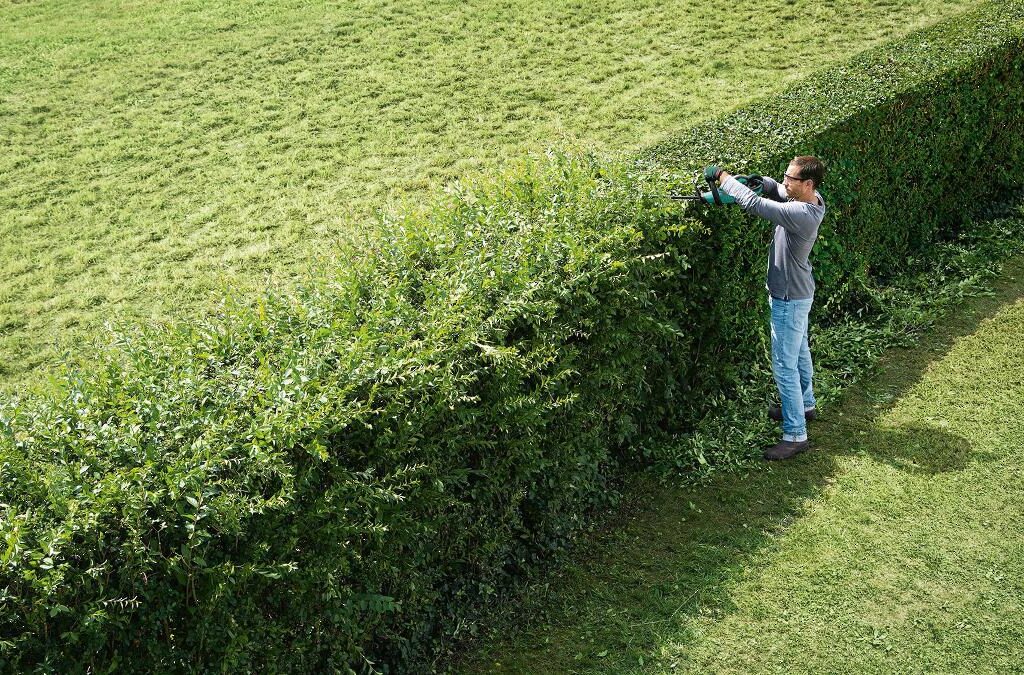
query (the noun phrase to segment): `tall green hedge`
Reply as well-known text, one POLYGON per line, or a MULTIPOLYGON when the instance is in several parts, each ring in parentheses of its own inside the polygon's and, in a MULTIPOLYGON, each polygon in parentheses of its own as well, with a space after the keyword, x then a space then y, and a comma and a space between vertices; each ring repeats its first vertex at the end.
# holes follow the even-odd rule
MULTIPOLYGON (((865 278, 898 275, 907 256, 938 237, 957 231, 971 207, 1020 185, 1016 175, 1024 165, 1021 33, 1024 2, 998 2, 859 56, 773 97, 693 129, 643 153, 641 164, 665 175, 690 175, 710 159, 742 173, 756 172, 779 177, 794 154, 814 154, 824 158, 830 169, 822 192, 829 207, 812 258, 818 285, 815 311, 820 321, 851 314, 871 301, 862 291, 865 278)), ((737 345, 753 344, 762 327, 746 309, 763 304, 765 230, 735 209, 713 213, 710 219, 722 234, 713 239, 721 248, 702 272, 715 293, 715 321, 709 327, 726 361, 737 345)))
POLYGON ((293 294, 272 296, 189 325, 151 328, 120 336, 94 367, 69 374, 58 396, 6 402, 0 413, 0 670, 316 671, 423 671, 440 641, 460 631, 460 620, 573 536, 591 508, 615 500, 615 478, 624 468, 672 452, 645 442, 667 431, 688 429, 708 395, 726 395, 763 351, 764 267, 769 228, 733 210, 685 210, 649 194, 668 190, 710 160, 742 172, 778 173, 795 153, 817 153, 832 167, 824 193, 830 208, 814 257, 819 283, 816 314, 823 323, 856 312, 869 300, 858 289, 868 275, 898 275, 903 257, 956 228, 970 203, 1015 183, 1024 150, 1024 3, 1002 1, 855 59, 769 100, 697 128, 627 161, 560 154, 444 196, 426 213, 387 221, 378 240, 293 294))

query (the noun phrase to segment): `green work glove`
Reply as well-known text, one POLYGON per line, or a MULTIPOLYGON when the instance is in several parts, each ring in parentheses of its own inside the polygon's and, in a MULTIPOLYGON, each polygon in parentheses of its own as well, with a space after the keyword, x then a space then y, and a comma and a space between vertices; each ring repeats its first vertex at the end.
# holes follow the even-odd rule
POLYGON ((704 170, 704 176, 707 181, 717 181, 724 169, 716 165, 708 165, 704 170))

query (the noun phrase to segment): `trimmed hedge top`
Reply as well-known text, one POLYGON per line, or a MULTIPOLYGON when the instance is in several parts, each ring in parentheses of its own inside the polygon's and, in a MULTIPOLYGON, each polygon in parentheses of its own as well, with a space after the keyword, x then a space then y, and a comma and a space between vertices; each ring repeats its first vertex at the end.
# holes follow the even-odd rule
POLYGON ((1024 2, 998 2, 827 71, 776 97, 696 128, 625 162, 556 154, 489 182, 463 187, 440 199, 428 213, 386 221, 377 242, 292 295, 269 297, 184 326, 154 327, 118 337, 93 370, 70 373, 59 395, 4 404, 0 419, 0 669, 39 669, 276 670, 419 669, 459 622, 580 530, 589 508, 614 500, 614 479, 622 466, 651 461, 683 468, 697 461, 728 461, 736 449, 686 446, 688 455, 646 440, 690 427, 709 396, 727 396, 763 354, 763 258, 770 231, 735 210, 684 210, 644 195, 674 187, 705 162, 770 174, 796 154, 819 154, 831 167, 823 192, 831 207, 815 252, 821 321, 860 310, 859 283, 872 273, 898 273, 901 258, 955 227, 982 174, 991 192, 1012 184, 1024 154, 1024 2))

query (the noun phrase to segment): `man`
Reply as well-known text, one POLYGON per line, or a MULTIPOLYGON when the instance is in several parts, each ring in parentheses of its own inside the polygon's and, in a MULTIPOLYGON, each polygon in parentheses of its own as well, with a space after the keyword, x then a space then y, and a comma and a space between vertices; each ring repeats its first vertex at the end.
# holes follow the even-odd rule
POLYGON ((762 198, 716 165, 707 167, 704 175, 710 180, 719 180, 721 191, 733 197, 744 211, 766 218, 775 225, 773 244, 769 256, 767 280, 771 320, 772 370, 781 400, 781 410, 776 406, 769 407, 769 416, 782 422, 782 441, 766 451, 764 457, 770 460, 786 459, 808 449, 806 421, 816 417, 816 404, 812 385, 813 368, 808 342, 810 313, 815 287, 809 256, 825 212, 825 204, 817 190, 823 179, 826 167, 814 156, 797 156, 790 162, 781 185, 775 180, 764 177, 762 198))

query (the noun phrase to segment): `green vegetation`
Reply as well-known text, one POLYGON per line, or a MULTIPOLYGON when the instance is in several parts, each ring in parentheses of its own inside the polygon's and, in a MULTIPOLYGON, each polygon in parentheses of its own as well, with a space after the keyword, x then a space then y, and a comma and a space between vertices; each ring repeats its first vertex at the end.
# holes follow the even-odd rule
MULTIPOLYGON (((586 510, 613 501, 619 468, 642 459, 680 466, 736 461, 735 450, 710 443, 646 445, 706 413, 706 395, 735 396, 758 349, 751 336, 763 301, 755 273, 721 284, 721 275, 760 268, 760 249, 735 212, 713 211, 714 237, 708 238, 703 222, 636 193, 650 187, 652 159, 636 165, 564 157, 481 186, 459 188, 428 213, 395 218, 372 246, 300 291, 184 326, 126 334, 97 366, 71 374, 59 395, 7 406, 1 419, 4 589, 1 630, 11 666, 50 665, 87 653, 89 666, 174 667, 215 663, 236 669, 352 667, 371 662, 412 668, 512 579, 561 548, 584 523, 586 510), (722 290, 708 306, 708 280, 722 290)), ((722 151, 771 167, 792 153, 790 142, 814 148, 842 171, 826 236, 846 228, 859 235, 824 251, 822 274, 835 282, 826 314, 873 309, 870 292, 841 302, 834 293, 868 281, 867 269, 919 250, 960 212, 963 187, 941 177, 889 202, 910 225, 896 231, 865 198, 949 155, 967 172, 984 166, 994 190, 1022 148, 1014 124, 1019 108, 1020 17, 997 6, 849 63, 860 78, 831 71, 769 102, 715 122, 719 134, 756 120, 777 119, 795 137, 720 139, 722 151), (900 152, 909 137, 932 149, 927 158, 900 152), (821 117, 808 121, 792 101, 813 102, 821 117), (947 124, 953 118, 978 121, 967 135, 947 124), (871 156, 896 156, 902 161, 878 166, 871 156)), ((685 162, 672 148, 716 142, 707 126, 650 154, 685 162)))
POLYGON ((303 276, 308 262, 357 230, 379 206, 423 200, 432 187, 554 145, 576 142, 611 151, 634 149, 770 92, 851 54, 978 4, 974 2, 853 0, 841 2, 770 0, 728 9, 708 3, 610 0, 571 3, 347 2, 334 4, 185 1, 187 2, 40 2, 0 4, 0 380, 8 389, 41 380, 39 369, 84 351, 106 321, 187 318, 216 304, 227 287, 245 298, 303 276))
MULTIPOLYGON (((961 176, 983 174, 993 194, 1016 185, 1024 142, 1018 133, 1024 108, 1024 5, 994 3, 813 76, 776 96, 673 137, 630 161, 554 154, 490 179, 455 186, 428 209, 395 215, 354 254, 321 271, 305 285, 183 324, 129 330, 51 392, 9 403, 0 410, 0 574, 0 646, 5 667, 47 670, 70 661, 92 669, 344 670, 374 665, 419 670, 512 583, 569 544, 595 509, 614 503, 627 469, 647 463, 671 471, 743 463, 762 430, 735 422, 763 398, 763 232, 735 210, 682 210, 648 194, 668 189, 714 152, 729 165, 779 168, 799 149, 819 153, 834 169, 817 265, 822 283, 817 321, 834 330, 831 346, 901 319, 876 281, 906 271, 908 260, 928 254, 933 241, 974 230, 963 206, 977 189, 961 176)), ((835 382, 862 360, 863 352, 834 349, 835 382)))
MULTIPOLYGON (((589 548, 527 586, 454 671, 462 673, 616 673, 1015 672, 1024 660, 1024 630, 1019 620, 1024 561, 1019 525, 1024 517, 1024 428, 1021 421, 1024 374, 1024 259, 1014 258, 990 291, 998 254, 1020 248, 1024 211, 1002 224, 1007 245, 962 256, 939 255, 935 268, 902 289, 909 294, 926 288, 945 300, 945 316, 926 334, 906 331, 907 346, 885 354, 874 376, 851 388, 811 428, 813 452, 780 466, 754 462, 746 471, 711 477, 699 485, 662 486, 641 480, 630 484, 630 503, 618 509, 606 532, 590 538, 589 548)), ((917 308, 918 327, 932 323, 936 308, 917 308)))

